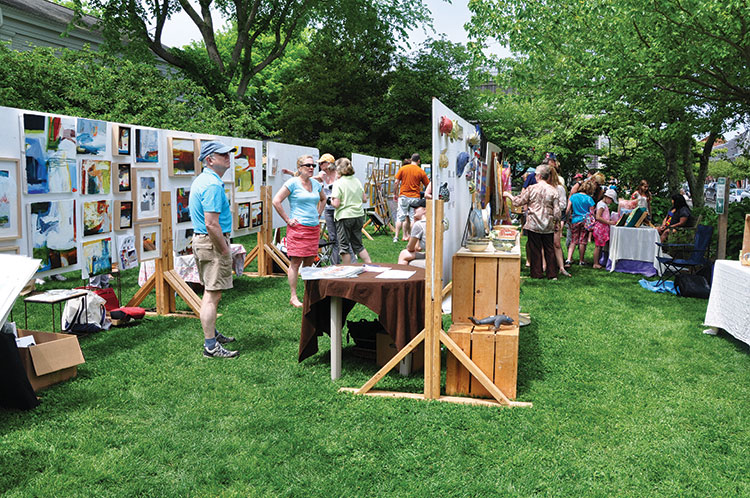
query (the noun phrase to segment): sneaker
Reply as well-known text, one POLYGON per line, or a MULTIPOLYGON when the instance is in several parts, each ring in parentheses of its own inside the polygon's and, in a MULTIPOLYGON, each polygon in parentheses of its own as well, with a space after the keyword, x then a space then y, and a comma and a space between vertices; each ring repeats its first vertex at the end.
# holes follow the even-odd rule
POLYGON ((211 350, 207 349, 204 345, 203 352, 203 356, 210 358, 233 358, 239 356, 239 351, 231 351, 226 349, 217 341, 215 348, 211 350))
POLYGON ((400 240, 399 239, 397 235, 393 237, 393 242, 396 243, 400 240))
POLYGON ((567 268, 571 267, 572 264, 571 260, 566 260, 564 264, 564 267, 567 268))
POLYGON ((587 263, 584 261, 580 261, 579 264, 579 266, 587 266, 587 263))
POLYGON ((218 343, 222 344, 226 344, 236 341, 235 337, 231 336, 225 336, 220 333, 216 330, 215 336, 218 343))

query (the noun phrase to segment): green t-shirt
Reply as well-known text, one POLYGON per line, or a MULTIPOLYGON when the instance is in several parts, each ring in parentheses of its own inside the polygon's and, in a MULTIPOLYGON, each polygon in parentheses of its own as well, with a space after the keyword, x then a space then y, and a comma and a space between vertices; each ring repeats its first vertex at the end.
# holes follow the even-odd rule
POLYGON ((336 221, 343 219, 360 217, 364 215, 364 210, 362 206, 362 200, 364 192, 361 182, 352 175, 347 176, 342 176, 333 183, 332 192, 331 197, 340 199, 341 203, 339 207, 335 210, 334 217, 336 221))

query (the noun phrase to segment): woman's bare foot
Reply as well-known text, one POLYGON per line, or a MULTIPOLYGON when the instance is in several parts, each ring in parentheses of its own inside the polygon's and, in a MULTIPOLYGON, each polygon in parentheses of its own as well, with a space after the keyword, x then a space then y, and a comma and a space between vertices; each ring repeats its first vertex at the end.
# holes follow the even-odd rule
POLYGON ((298 296, 292 296, 290 299, 290 304, 295 307, 298 308, 302 308, 303 306, 302 302, 296 297, 298 296))
POLYGON ((603 268, 603 266, 596 264, 598 265, 594 265, 591 267, 595 269, 599 269, 603 268))

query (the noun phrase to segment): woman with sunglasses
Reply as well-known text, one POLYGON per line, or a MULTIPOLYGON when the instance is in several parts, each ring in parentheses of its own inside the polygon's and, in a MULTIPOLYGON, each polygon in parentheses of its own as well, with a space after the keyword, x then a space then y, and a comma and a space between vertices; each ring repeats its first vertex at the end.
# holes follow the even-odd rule
POLYGON ((319 218, 326 204, 326 198, 320 183, 312 178, 314 171, 315 163, 311 155, 303 155, 297 159, 298 176, 289 179, 273 198, 272 205, 287 224, 286 241, 287 253, 291 261, 288 273, 288 280, 290 288, 290 304, 298 308, 302 307, 302 303, 298 298, 296 290, 299 270, 300 266, 310 266, 317 255, 320 236, 319 218), (282 203, 287 198, 289 202, 289 214, 284 210, 282 203))

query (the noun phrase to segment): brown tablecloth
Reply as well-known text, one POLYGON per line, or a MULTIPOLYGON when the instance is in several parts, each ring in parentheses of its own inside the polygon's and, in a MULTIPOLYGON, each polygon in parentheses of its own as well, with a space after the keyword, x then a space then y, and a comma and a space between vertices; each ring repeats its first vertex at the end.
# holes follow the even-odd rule
POLYGON ((298 359, 300 362, 318 351, 317 337, 325 333, 330 334, 330 297, 342 297, 342 324, 355 303, 361 303, 376 313, 381 324, 393 339, 398 349, 402 348, 424 328, 425 304, 425 270, 410 266, 378 263, 377 265, 396 269, 417 272, 407 280, 392 280, 375 278, 379 273, 366 272, 349 279, 333 279, 309 280, 305 282, 304 302, 298 359))

